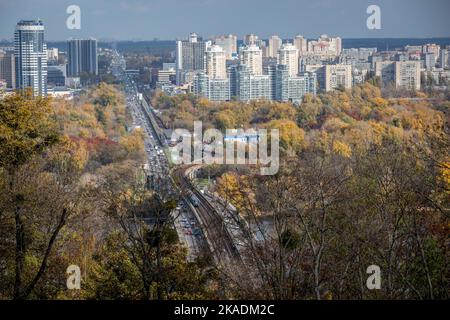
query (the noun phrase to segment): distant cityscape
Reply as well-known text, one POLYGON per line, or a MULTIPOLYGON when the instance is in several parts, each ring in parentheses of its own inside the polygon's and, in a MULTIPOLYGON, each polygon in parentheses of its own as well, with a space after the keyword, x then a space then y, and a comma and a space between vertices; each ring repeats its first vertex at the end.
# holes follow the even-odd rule
MULTIPOLYGON (((234 35, 223 35, 204 39, 195 33, 190 33, 187 39, 175 41, 175 46, 170 52, 170 61, 163 62, 161 68, 152 68, 149 87, 160 90, 169 95, 190 93, 214 101, 238 101, 267 100, 300 103, 306 93, 314 96, 319 92, 327 92, 339 89, 349 89, 372 78, 379 79, 381 86, 409 90, 419 90, 429 87, 446 90, 450 75, 448 54, 450 46, 443 46, 433 43, 406 45, 400 48, 381 50, 377 47, 343 48, 342 38, 323 35, 316 39, 308 39, 300 35, 290 39, 282 39, 276 34, 265 41, 254 34, 248 34, 241 41, 234 35)), ((68 39, 64 51, 56 47, 47 47, 45 39, 45 26, 41 20, 23 20, 17 23, 14 34, 14 44, 0 45, 0 89, 3 96, 17 89, 31 88, 35 96, 61 96, 70 98, 74 92, 87 83, 98 81, 98 54, 113 52, 114 48, 99 48, 97 39, 68 39)), ((137 70, 128 70, 131 74, 137 70)))

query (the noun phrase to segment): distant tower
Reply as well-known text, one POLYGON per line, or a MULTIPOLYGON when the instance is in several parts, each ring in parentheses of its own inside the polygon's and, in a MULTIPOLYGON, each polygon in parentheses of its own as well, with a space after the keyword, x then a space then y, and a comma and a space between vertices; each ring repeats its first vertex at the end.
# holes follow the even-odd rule
POLYGON ((244 38, 244 44, 247 46, 254 45, 256 44, 258 40, 258 36, 257 36, 253 34, 246 34, 244 38))
POLYGON ((262 51, 258 46, 254 45, 250 45, 250 46, 245 47, 240 50, 240 63, 247 66, 248 72, 253 75, 261 75, 262 73, 262 51))
POLYGON ((194 33, 190 33, 188 40, 182 40, 176 42, 176 70, 177 84, 179 85, 185 83, 185 74, 189 72, 199 71, 203 71, 205 68, 205 52, 207 47, 209 46, 209 42, 205 42, 194 33))
POLYGON ((302 53, 307 51, 307 41, 303 36, 299 35, 297 35, 294 39, 294 45, 297 49, 299 52, 299 56, 302 53))
POLYGON ((278 51, 280 48, 282 44, 282 41, 280 37, 276 35, 273 35, 269 40, 269 57, 276 58, 277 56, 278 51))
POLYGON ((216 45, 211 45, 213 46, 208 47, 206 51, 206 74, 212 79, 223 79, 227 78, 226 65, 226 54, 220 46, 216 45))
POLYGON ((47 49, 44 37, 44 25, 42 21, 38 20, 21 20, 16 26, 14 37, 16 78, 16 87, 20 89, 31 88, 33 92, 34 96, 45 96, 47 93, 47 49))
POLYGON ((97 39, 70 39, 67 43, 67 53, 68 57, 67 74, 68 77, 78 77, 82 73, 87 73, 93 75, 98 75, 97 39))
POLYGON ((290 43, 287 43, 282 45, 278 52, 278 64, 285 65, 287 66, 287 68, 289 76, 295 76, 298 74, 299 66, 298 62, 299 58, 298 53, 298 49, 290 43))

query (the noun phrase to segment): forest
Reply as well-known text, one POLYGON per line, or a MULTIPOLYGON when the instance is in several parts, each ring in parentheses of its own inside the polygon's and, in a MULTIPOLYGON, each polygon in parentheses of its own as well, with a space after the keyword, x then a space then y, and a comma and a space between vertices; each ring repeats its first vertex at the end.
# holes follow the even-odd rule
POLYGON ((431 99, 424 93, 418 98, 386 98, 375 84, 367 83, 346 91, 341 90, 305 97, 301 105, 269 101, 215 103, 188 95, 171 97, 155 91, 151 103, 160 113, 161 122, 168 128, 192 128, 193 121, 202 120, 204 128, 275 128, 280 130, 281 167, 274 176, 260 176, 256 167, 210 167, 214 182, 210 190, 235 207, 242 220, 262 228, 262 220, 271 219, 273 227, 270 233, 257 240, 249 233, 244 233, 243 264, 215 266, 207 255, 188 262, 186 248, 180 244, 169 214, 179 199, 164 201, 146 187, 142 166, 145 161, 144 132, 132 126, 121 86, 101 83, 83 92, 72 101, 33 98, 30 92, 19 92, 0 100, 0 299, 143 299, 448 299, 450 284, 449 262, 450 146, 448 121, 450 104, 449 97, 431 99), (369 290, 366 285, 367 268, 372 265, 380 266, 383 283, 380 290, 369 290), (68 290, 66 269, 71 265, 80 266, 82 276, 80 290, 68 290), (143 223, 150 218, 154 223, 143 223))
POLYGON ((279 299, 449 299, 449 225, 450 150, 448 124, 450 103, 447 96, 429 98, 426 93, 418 92, 414 98, 387 98, 374 83, 366 83, 349 90, 339 90, 314 97, 307 95, 299 107, 289 103, 258 101, 247 103, 236 102, 214 103, 187 95, 170 97, 156 91, 151 103, 161 112, 161 120, 169 128, 192 128, 193 121, 202 120, 204 128, 276 128, 280 130, 281 169, 275 176, 260 176, 257 168, 213 165, 200 171, 200 176, 216 179, 210 190, 235 207, 242 220, 264 229, 264 220, 271 219, 274 229, 258 242, 250 234, 242 236, 245 244, 244 264, 240 273, 228 272, 231 293, 244 298, 279 299), (372 265, 380 266, 383 283, 381 290, 368 290, 366 286, 366 269, 372 265))

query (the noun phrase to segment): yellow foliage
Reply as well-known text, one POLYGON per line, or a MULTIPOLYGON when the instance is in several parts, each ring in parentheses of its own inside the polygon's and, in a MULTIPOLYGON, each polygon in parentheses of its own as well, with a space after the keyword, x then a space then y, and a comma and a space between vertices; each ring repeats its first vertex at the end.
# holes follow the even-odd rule
POLYGON ((350 158, 352 154, 352 150, 351 150, 350 146, 345 143, 341 141, 336 140, 334 141, 333 142, 332 149, 333 153, 340 155, 343 157, 348 158, 350 158))
POLYGON ((268 123, 268 129, 278 129, 280 134, 280 140, 281 146, 285 148, 286 150, 297 151, 301 150, 304 146, 305 138, 305 134, 304 130, 298 127, 296 123, 290 120, 273 120, 268 123))

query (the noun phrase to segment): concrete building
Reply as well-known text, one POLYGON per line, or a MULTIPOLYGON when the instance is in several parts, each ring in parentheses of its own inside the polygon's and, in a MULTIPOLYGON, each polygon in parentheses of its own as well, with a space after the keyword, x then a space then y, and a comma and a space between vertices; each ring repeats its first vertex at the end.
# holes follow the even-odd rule
POLYGON ((272 96, 271 88, 270 75, 253 74, 246 65, 241 65, 238 70, 237 85, 237 93, 238 99, 242 101, 261 100, 271 100, 272 96))
POLYGON ((176 81, 176 73, 175 69, 170 69, 166 70, 162 69, 163 70, 158 70, 157 77, 157 86, 159 86, 163 84, 171 84, 171 83, 176 81))
POLYGON ((439 57, 440 53, 440 46, 436 44, 427 44, 422 46, 422 54, 424 54, 433 53, 436 59, 439 57))
POLYGON ((326 92, 340 88, 349 89, 352 87, 352 69, 351 65, 335 64, 337 65, 328 65, 324 66, 322 70, 323 74, 323 82, 321 88, 325 90, 326 92))
POLYGON ((449 54, 447 49, 441 49, 440 53, 439 62, 439 67, 443 69, 444 69, 448 68, 449 64, 449 54))
POLYGON ((230 83, 229 79, 225 78, 219 79, 213 79, 203 72, 199 72, 194 78, 193 85, 193 92, 196 96, 200 97, 204 97, 211 101, 230 101, 230 83))
POLYGON ((375 75, 380 77, 383 86, 393 83, 396 88, 405 88, 415 90, 420 90, 421 82, 420 61, 383 61, 381 62, 375 62, 375 75))
POLYGON ((48 62, 53 61, 53 62, 57 62, 59 57, 59 49, 57 48, 48 48, 47 51, 47 58, 48 62))
POLYGON ((237 55, 237 37, 234 35, 228 34, 230 35, 222 35, 218 37, 214 38, 214 44, 215 44, 223 48, 224 51, 226 56, 226 59, 230 60, 231 59, 235 56, 237 55))
POLYGON ((98 63, 97 40, 92 38, 90 39, 71 39, 67 41, 67 56, 68 60, 67 69, 67 77, 77 77, 84 73, 92 75, 98 75, 98 63))
POLYGON ((4 80, 6 84, 6 87, 10 89, 15 89, 16 87, 15 63, 15 59, 14 52, 10 51, 4 52, 6 51, 0 51, 0 79, 4 80))
POLYGON ((310 41, 308 43, 308 51, 311 52, 318 53, 326 55, 330 55, 339 56, 342 50, 342 41, 340 37, 333 38, 326 35, 321 35, 318 40, 310 41))
POLYGON ((47 93, 47 49, 44 37, 44 23, 40 20, 21 20, 16 26, 14 37, 15 53, 15 64, 16 86, 17 88, 22 89, 31 88, 35 96, 45 96, 47 93))
POLYGON ((65 86, 66 78, 66 65, 59 65, 61 66, 53 65, 49 65, 48 68, 47 84, 50 85, 54 86, 61 87, 65 86))
POLYGON ((425 69, 429 71, 430 70, 434 69, 436 66, 436 57, 435 53, 425 53, 423 56, 423 58, 425 69))
POLYGON ((315 96, 317 90, 316 86, 317 82, 317 77, 315 73, 304 73, 300 75, 293 76, 289 76, 289 71, 286 65, 276 65, 275 78, 272 78, 272 81, 276 81, 273 86, 274 90, 274 99, 278 101, 282 101, 287 102, 289 101, 297 104, 301 102, 305 94, 309 93, 315 96))
POLYGON ((282 40, 279 36, 275 35, 273 36, 271 36, 269 40, 268 51, 269 57, 276 58, 279 50, 282 44, 282 40))
POLYGON ((303 52, 307 52, 308 48, 307 43, 307 39, 300 35, 298 35, 294 38, 293 43, 294 45, 297 49, 299 53, 299 55, 302 55, 303 52))
POLYGON ((278 52, 278 64, 285 65, 286 65, 289 73, 289 76, 292 77, 297 75, 299 71, 299 60, 298 49, 293 45, 289 43, 284 43, 280 48, 278 52))
POLYGON ((258 36, 253 34, 246 34, 244 38, 244 44, 247 46, 256 45, 257 39, 258 41, 258 36))
POLYGON ((187 82, 186 79, 186 73, 190 73, 198 71, 203 71, 205 67, 205 53, 206 49, 209 45, 209 42, 205 42, 194 33, 191 33, 188 40, 177 41, 176 46, 176 62, 177 84, 179 85, 187 82))
POLYGON ((254 75, 262 75, 262 51, 258 46, 254 45, 250 45, 250 46, 245 47, 240 50, 240 63, 247 66, 249 72, 254 75))
POLYGON ((224 50, 220 46, 216 45, 212 45, 206 49, 205 57, 206 63, 206 73, 210 79, 223 79, 227 78, 226 67, 226 54, 224 50))
POLYGON ((406 88, 414 90, 420 90, 421 86, 421 82, 420 61, 406 61, 404 62, 395 62, 395 84, 397 88, 406 88))

